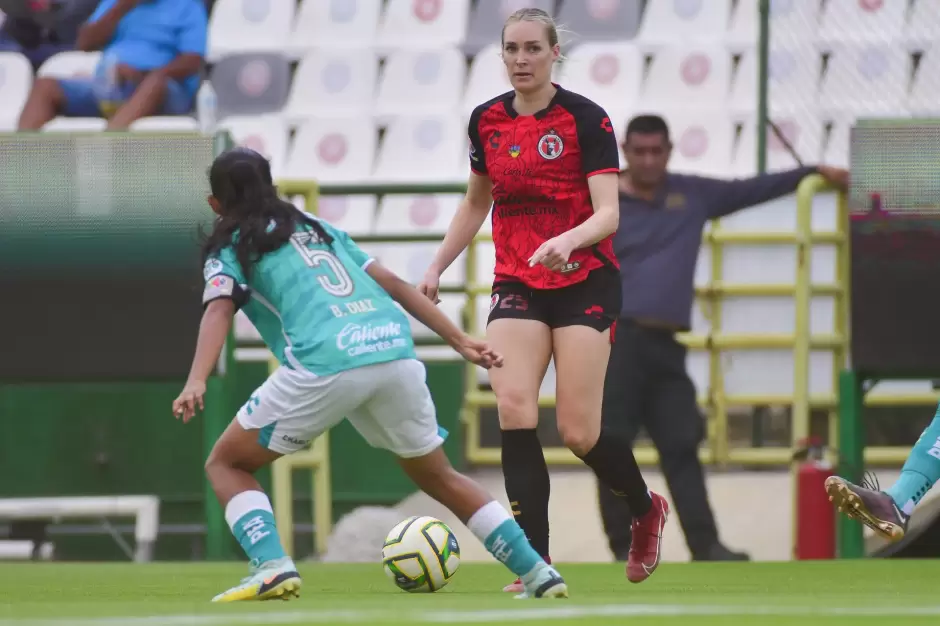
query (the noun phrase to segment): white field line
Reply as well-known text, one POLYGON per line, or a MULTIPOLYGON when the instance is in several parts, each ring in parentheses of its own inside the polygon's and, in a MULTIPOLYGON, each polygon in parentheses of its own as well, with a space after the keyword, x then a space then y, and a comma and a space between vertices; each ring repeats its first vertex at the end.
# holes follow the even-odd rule
POLYGON ((380 611, 248 612, 238 614, 172 615, 143 617, 67 618, 48 619, 0 620, 0 626, 233 626, 243 624, 282 625, 336 623, 356 624, 363 623, 374 624, 391 619, 416 623, 491 623, 505 621, 543 621, 584 618, 658 616, 704 617, 711 616, 878 617, 940 616, 940 606, 912 607, 811 607, 655 605, 625 605, 557 606, 550 607, 526 608, 507 610, 428 611, 398 614, 380 611))

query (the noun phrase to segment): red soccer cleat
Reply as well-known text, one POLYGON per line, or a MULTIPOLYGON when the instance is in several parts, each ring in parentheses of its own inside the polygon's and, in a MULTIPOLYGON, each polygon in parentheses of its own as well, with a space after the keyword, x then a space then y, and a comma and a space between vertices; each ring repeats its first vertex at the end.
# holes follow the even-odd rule
POLYGON ((644 581, 653 573, 660 563, 663 530, 669 515, 669 506, 665 499, 658 494, 650 492, 652 500, 652 509, 642 517, 634 519, 632 523, 632 541, 626 568, 626 575, 628 580, 633 583, 638 583, 644 581))
MULTIPOLYGON (((508 585, 503 588, 503 592, 519 594, 525 592, 525 588, 521 578, 517 578, 514 582, 508 585)), ((551 561, 550 557, 544 557, 545 562, 551 566, 551 561)))

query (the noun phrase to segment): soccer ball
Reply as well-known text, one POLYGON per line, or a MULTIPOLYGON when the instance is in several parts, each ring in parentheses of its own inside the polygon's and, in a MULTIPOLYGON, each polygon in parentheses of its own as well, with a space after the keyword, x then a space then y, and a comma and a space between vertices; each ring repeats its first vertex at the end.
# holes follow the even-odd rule
POLYGON ((436 591, 446 586, 458 569, 460 561, 460 549, 455 536, 449 527, 438 519, 427 516, 414 516, 404 520, 393 528, 387 536, 382 550, 383 566, 386 573, 399 588, 412 593, 421 592, 428 593, 436 591))

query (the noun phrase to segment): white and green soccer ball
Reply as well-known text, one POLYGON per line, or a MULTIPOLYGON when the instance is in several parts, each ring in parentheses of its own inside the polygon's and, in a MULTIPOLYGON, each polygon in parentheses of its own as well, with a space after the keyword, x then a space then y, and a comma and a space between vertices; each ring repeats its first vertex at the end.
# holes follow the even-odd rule
POLYGON ((387 575, 399 588, 412 593, 428 593, 436 591, 446 586, 457 570, 460 562, 460 549, 455 536, 449 527, 438 519, 427 516, 414 516, 404 520, 394 527, 387 536, 382 551, 383 567, 387 575))

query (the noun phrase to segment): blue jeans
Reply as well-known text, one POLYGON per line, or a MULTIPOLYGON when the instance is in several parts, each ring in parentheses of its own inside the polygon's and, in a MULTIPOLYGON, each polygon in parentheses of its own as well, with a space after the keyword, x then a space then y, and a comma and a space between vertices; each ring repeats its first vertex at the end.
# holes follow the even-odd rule
MULTIPOLYGON (((67 117, 89 117, 110 116, 117 107, 130 98, 138 85, 127 84, 120 87, 113 100, 103 102, 99 96, 99 92, 94 79, 59 79, 58 82, 65 98, 64 108, 61 114, 67 117)), ((159 113, 165 115, 185 115, 193 109, 194 96, 189 93, 180 82, 171 79, 167 84, 167 94, 159 113)))

